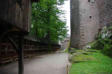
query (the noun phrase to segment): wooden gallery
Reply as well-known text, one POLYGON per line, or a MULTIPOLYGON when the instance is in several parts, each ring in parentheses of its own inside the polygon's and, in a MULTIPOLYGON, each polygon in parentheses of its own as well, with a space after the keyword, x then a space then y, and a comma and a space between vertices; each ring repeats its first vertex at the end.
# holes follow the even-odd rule
MULTIPOLYGON (((27 35, 30 29, 30 25, 31 13, 31 8, 32 2, 38 2, 38 0, 0 0, 0 52, 7 50, 8 50, 13 47, 13 48, 18 55, 18 63, 19 63, 18 67, 19 71, 18 69, 18 74, 24 74, 23 56, 23 52, 24 36, 27 35)), ((7 52, 7 56, 8 54, 10 52, 7 52)), ((0 54, 0 59, 2 56, 0 54)), ((1 54, 3 55, 4 54, 0 53, 1 54)), ((1 62, 1 59, 0 60, 1 62)))

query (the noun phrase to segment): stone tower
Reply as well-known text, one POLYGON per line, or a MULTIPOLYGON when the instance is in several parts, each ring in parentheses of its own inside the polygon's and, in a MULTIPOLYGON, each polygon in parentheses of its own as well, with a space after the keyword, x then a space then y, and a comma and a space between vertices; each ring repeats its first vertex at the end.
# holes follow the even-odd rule
POLYGON ((71 48, 82 48, 88 43, 94 41, 95 38, 98 32, 99 28, 99 14, 97 5, 96 0, 71 0, 71 48))

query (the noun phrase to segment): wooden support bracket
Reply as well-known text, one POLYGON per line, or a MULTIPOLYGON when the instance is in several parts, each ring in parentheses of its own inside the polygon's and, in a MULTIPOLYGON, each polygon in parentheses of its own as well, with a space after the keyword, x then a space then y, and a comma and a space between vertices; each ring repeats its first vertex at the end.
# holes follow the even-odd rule
POLYGON ((14 51, 15 49, 18 54, 18 46, 16 42, 9 36, 8 35, 8 39, 13 46, 14 47, 14 51))

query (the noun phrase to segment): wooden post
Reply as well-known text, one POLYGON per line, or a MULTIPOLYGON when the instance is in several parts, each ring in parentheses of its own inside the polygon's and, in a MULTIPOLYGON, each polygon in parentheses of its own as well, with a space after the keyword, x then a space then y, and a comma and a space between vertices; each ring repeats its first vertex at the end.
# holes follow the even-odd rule
POLYGON ((19 36, 19 40, 18 45, 19 43, 18 48, 18 70, 19 68, 18 74, 24 74, 24 64, 23 61, 24 63, 23 58, 24 60, 23 51, 24 53, 23 48, 23 44, 24 36, 19 36))

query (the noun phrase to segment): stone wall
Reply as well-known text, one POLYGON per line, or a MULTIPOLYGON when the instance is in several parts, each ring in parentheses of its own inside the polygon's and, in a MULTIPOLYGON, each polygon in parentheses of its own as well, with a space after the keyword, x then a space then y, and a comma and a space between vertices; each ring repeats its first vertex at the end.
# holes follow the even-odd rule
POLYGON ((80 20, 80 46, 81 48, 87 44, 87 43, 92 42, 95 38, 98 32, 99 26, 99 18, 97 5, 95 1, 93 0, 79 0, 79 4, 80 2, 79 6, 80 20))
POLYGON ((84 46, 90 42, 94 41, 97 34, 100 29, 104 26, 110 26, 112 23, 112 0, 71 0, 71 47, 74 48, 83 48, 84 46))
POLYGON ((100 27, 107 25, 111 25, 112 23, 112 0, 96 0, 97 5, 99 12, 100 23, 100 27))
POLYGON ((87 43, 91 42, 95 39, 97 32, 98 34, 99 24, 99 16, 97 5, 95 1, 93 0, 71 0, 71 47, 74 48, 74 47, 77 48, 83 48, 87 43))
POLYGON ((78 48, 79 47, 80 39, 80 22, 79 18, 80 20, 79 13, 79 0, 71 0, 70 4, 71 2, 71 39, 70 44, 72 48, 78 48))

